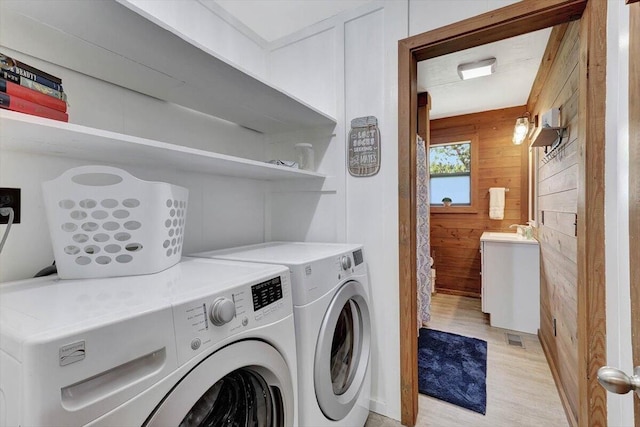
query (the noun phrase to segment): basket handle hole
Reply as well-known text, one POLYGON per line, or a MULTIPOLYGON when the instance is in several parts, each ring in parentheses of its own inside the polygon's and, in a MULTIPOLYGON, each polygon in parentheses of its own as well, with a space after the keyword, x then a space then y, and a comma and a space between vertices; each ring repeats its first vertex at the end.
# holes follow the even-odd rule
POLYGON ((135 252, 139 251, 143 248, 142 244, 138 243, 130 243, 132 244, 127 244, 125 247, 126 250, 131 252, 135 252))
POLYGON ((102 173, 87 173, 83 174, 76 175, 71 178, 74 183, 87 186, 108 186, 117 184, 123 181, 123 178, 119 176, 114 174, 102 173))

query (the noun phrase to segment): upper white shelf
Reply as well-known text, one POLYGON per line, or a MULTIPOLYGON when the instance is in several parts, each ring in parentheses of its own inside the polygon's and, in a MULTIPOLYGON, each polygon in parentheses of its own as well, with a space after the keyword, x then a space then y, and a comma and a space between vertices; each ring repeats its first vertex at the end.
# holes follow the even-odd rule
POLYGON ((115 1, 57 0, 36 0, 32 1, 0 1, 0 14, 3 18, 0 28, 0 39, 5 46, 100 79, 164 100, 178 104, 240 125, 260 132, 269 134, 325 126, 335 126, 335 119, 227 62, 205 47, 159 22, 155 23, 115 1))
POLYGON ((262 162, 235 157, 177 145, 89 127, 56 121, 6 110, 0 110, 0 150, 7 150, 66 157, 109 164, 128 164, 151 167, 164 167, 186 171, 272 181, 298 179, 309 179, 323 181, 326 176, 318 173, 278 166, 262 162))

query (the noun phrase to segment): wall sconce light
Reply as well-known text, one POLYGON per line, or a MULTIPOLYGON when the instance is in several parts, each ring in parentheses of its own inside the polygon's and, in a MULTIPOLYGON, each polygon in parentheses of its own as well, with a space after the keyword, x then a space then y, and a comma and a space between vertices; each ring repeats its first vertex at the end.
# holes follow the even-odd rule
POLYGON ((512 140, 514 145, 521 145, 530 132, 531 126, 529 119, 529 114, 527 111, 522 117, 517 118, 516 123, 514 129, 513 138, 512 140))
POLYGON ((462 80, 465 80, 478 77, 492 75, 495 71, 497 62, 495 57, 491 57, 486 59, 474 62, 461 64, 457 66, 457 70, 459 75, 462 80))

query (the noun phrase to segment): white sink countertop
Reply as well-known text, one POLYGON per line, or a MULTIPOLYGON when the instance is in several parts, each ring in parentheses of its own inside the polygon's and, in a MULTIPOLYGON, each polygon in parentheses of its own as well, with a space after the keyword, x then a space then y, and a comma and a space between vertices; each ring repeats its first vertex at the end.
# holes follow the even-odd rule
POLYGON ((539 245, 538 241, 533 238, 531 239, 527 239, 520 235, 514 232, 513 233, 507 232, 483 232, 483 233, 480 239, 481 241, 500 242, 539 245))

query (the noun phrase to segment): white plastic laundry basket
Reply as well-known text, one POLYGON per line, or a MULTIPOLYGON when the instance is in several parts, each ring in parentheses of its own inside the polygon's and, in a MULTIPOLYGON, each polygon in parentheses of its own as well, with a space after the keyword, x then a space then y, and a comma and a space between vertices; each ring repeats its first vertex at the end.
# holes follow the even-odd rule
POLYGON ((181 258, 184 236, 188 196, 188 189, 166 183, 143 181, 118 168, 92 165, 74 168, 66 171, 59 178, 42 183, 49 227, 59 277, 64 279, 106 277, 155 273, 176 264, 181 258))

